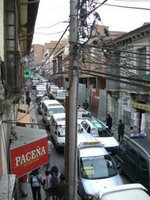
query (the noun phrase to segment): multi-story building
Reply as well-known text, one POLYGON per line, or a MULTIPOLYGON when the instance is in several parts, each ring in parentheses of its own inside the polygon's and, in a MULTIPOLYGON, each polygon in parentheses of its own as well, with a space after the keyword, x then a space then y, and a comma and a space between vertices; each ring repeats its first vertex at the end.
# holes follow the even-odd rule
POLYGON ((44 52, 44 45, 40 44, 36 44, 32 45, 32 48, 30 54, 32 58, 33 62, 32 61, 33 66, 32 64, 32 70, 34 71, 38 70, 41 66, 42 64, 42 60, 44 52))
POLYGON ((114 118, 114 121, 117 121, 122 118, 126 126, 135 126, 141 131, 148 131, 150 128, 150 106, 149 102, 150 92, 150 45, 149 41, 150 31, 150 24, 148 23, 130 32, 125 34, 118 38, 112 41, 111 45, 107 49, 108 53, 107 54, 108 59, 107 68, 107 72, 109 75, 110 80, 107 81, 107 88, 106 86, 107 94, 107 108, 109 113, 111 113, 114 118))
POLYGON ((33 33, 39 2, 31 0, 0 0, 0 23, 1 21, 0 36, 1 41, 0 44, 0 199, 12 199, 13 191, 15 183, 15 176, 11 175, 10 162, 10 139, 11 141, 13 123, 15 115, 14 110, 14 105, 13 103, 15 99, 14 97, 20 92, 23 86, 23 75, 24 67, 22 61, 22 57, 26 55, 30 52, 31 42, 32 44, 33 33))

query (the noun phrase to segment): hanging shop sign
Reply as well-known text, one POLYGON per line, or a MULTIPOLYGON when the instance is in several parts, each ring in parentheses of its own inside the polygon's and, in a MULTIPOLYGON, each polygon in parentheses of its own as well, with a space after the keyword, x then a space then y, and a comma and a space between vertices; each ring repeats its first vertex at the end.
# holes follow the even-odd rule
POLYGON ((29 128, 19 127, 15 127, 15 132, 17 140, 13 141, 12 141, 10 149, 10 157, 11 169, 11 173, 16 175, 16 177, 20 177, 26 174, 31 172, 33 170, 42 166, 48 162, 48 149, 47 134, 45 130, 29 128))
POLYGON ((140 103, 132 102, 132 107, 144 110, 149 111, 150 111, 150 104, 144 104, 140 103))

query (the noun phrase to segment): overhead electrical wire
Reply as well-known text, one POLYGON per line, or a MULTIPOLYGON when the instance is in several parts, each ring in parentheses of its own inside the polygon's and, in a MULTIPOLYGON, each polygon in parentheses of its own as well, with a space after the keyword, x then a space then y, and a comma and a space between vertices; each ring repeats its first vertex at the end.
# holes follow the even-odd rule
MULTIPOLYGON (((51 56, 57 47, 64 35, 68 29, 69 28, 69 24, 64 31, 60 38, 53 49, 50 54, 46 59, 44 62, 43 64, 42 62, 42 64, 38 70, 39 70, 44 66, 46 62, 51 56)), ((23 116, 19 119, 18 120, 18 121, 22 119, 28 114, 32 111, 37 104, 37 101, 33 106, 29 111, 30 112, 28 112, 23 116)), ((45 95, 44 94, 44 96, 45 96, 45 95)), ((41 99, 42 99, 42 98, 41 97, 41 99)))
POLYGON ((62 31, 58 32, 50 33, 39 32, 35 32, 35 34, 48 35, 54 35, 59 34, 64 32, 62 31))
POLYGON ((145 10, 150 11, 150 8, 145 8, 141 7, 143 8, 139 7, 127 6, 120 5, 112 4, 110 4, 107 3, 103 5, 108 6, 114 7, 125 8, 130 9, 141 10, 145 10))
POLYGON ((61 21, 49 26, 36 27, 36 29, 48 29, 58 25, 58 24, 65 23, 69 23, 69 19, 68 21, 61 21))

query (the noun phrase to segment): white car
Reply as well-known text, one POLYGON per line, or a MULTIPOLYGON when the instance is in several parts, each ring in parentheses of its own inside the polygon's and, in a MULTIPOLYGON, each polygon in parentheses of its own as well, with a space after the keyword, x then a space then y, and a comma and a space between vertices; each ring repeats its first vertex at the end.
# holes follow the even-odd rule
POLYGON ((91 134, 99 140, 104 146, 107 150, 109 152, 112 154, 115 154, 119 146, 119 144, 118 142, 113 135, 113 134, 103 122, 98 119, 97 119, 93 117, 89 118, 83 119, 80 125, 79 132, 83 132, 89 134, 91 134))
POLYGON ((36 97, 36 102, 39 102, 42 98, 43 97, 46 95, 46 89, 44 88, 37 88, 35 93, 36 97))
POLYGON ((45 97, 42 97, 40 101, 38 103, 38 113, 41 114, 42 114, 42 110, 41 112, 42 108, 42 104, 45 100, 49 100, 51 99, 47 96, 43 96, 45 97))
MULTIPOLYGON (((97 193, 105 188, 109 188, 117 185, 121 185, 124 184, 122 179, 118 172, 115 164, 109 153, 107 151, 102 145, 95 141, 93 141, 92 143, 91 138, 86 139, 89 141, 90 140, 91 142, 86 142, 86 141, 78 145, 78 192, 82 199, 85 200, 90 199, 92 200, 93 198, 97 193)), ((84 139, 86 138, 85 136, 84 139)))
POLYGON ((87 117, 91 117, 91 113, 88 111, 82 108, 79 108, 77 111, 77 117, 80 118, 87 117))
POLYGON ((52 115, 49 124, 50 122, 49 130, 50 128, 52 138, 53 138, 55 146, 57 150, 64 148, 65 142, 65 122, 66 124, 65 117, 65 113, 60 113, 58 114, 59 113, 55 114, 52 115))
POLYGON ((55 99, 62 103, 66 102, 65 101, 65 97, 66 99, 65 93, 66 91, 62 89, 57 89, 57 91, 55 93, 51 92, 51 96, 55 99))
POLYGON ((131 184, 127 184, 116 186, 111 187, 109 188, 103 189, 103 190, 98 192, 98 193, 94 198, 94 200, 128 200, 126 199, 131 200, 150 200, 150 195, 149 197, 148 192, 146 188, 142 185, 138 183, 132 183, 131 184))
POLYGON ((47 127, 49 127, 49 121, 52 115, 56 113, 60 114, 61 113, 65 113, 65 109, 63 105, 56 100, 45 100, 42 104, 42 108, 41 110, 43 122, 45 122, 47 127))

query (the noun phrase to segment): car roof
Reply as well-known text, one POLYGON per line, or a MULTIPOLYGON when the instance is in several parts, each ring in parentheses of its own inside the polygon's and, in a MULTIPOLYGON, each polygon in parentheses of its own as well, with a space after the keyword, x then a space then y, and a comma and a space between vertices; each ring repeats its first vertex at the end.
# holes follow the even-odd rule
POLYGON ((65 92, 67 90, 62 89, 58 89, 57 92, 65 92))
POLYGON ((56 113, 58 114, 54 114, 52 115, 55 121, 57 121, 57 125, 61 125, 65 126, 66 122, 65 117, 66 116, 65 113, 56 113))
POLYGON ((150 157, 150 137, 149 136, 136 138, 130 138, 129 136, 125 135, 124 136, 124 140, 127 140, 134 144, 140 148, 150 157))
POLYGON ((109 154, 105 148, 99 145, 95 145, 91 146, 93 145, 89 146, 81 147, 79 148, 80 156, 81 157, 85 157, 98 156, 109 155, 109 154))
POLYGON ((77 143, 79 147, 80 145, 81 144, 87 142, 96 142, 99 140, 95 139, 97 138, 92 135, 87 133, 81 132, 83 133, 78 133, 77 136, 77 143))
POLYGON ((48 109, 55 108, 63 108, 65 107, 61 104, 53 104, 51 105, 50 105, 48 109))
POLYGON ((63 119, 61 120, 65 119, 66 114, 64 113, 55 113, 57 114, 53 114, 53 118, 56 120, 60 120, 63 119))
POLYGON ((82 118, 83 116, 89 118, 90 112, 82 108, 80 108, 77 110, 77 114, 78 118, 82 118))
POLYGON ((47 107, 55 104, 56 105, 62 105, 59 101, 55 100, 46 99, 45 101, 44 99, 44 103, 47 107))
POLYGON ((120 200, 124 200, 129 199, 127 200, 132 200, 136 198, 136 200, 140 200, 142 199, 146 200, 150 200, 150 196, 145 192, 147 191, 146 189, 143 185, 136 183, 127 184, 115 186, 105 189, 102 190, 99 194, 100 199, 103 200, 114 200, 118 199, 120 200))

